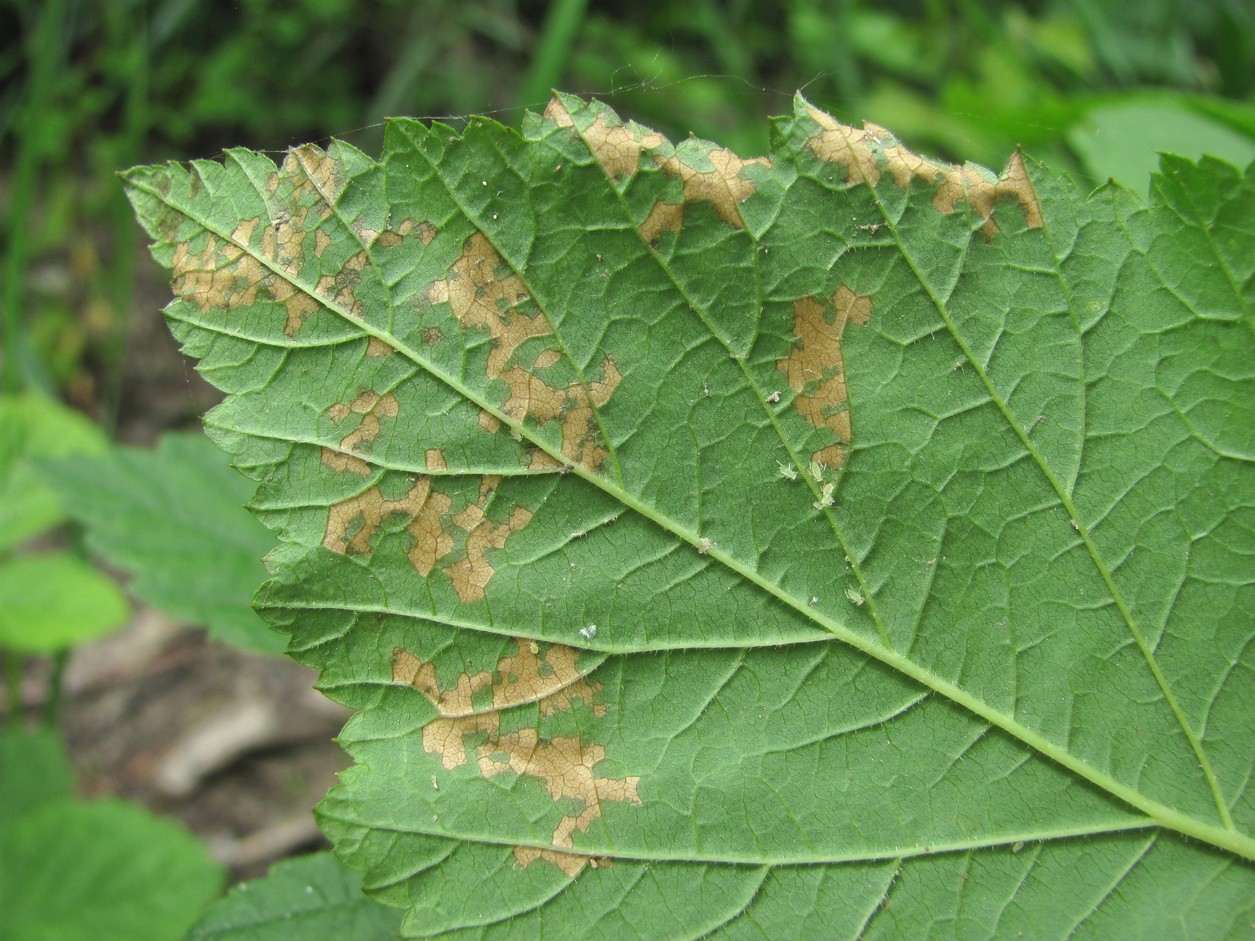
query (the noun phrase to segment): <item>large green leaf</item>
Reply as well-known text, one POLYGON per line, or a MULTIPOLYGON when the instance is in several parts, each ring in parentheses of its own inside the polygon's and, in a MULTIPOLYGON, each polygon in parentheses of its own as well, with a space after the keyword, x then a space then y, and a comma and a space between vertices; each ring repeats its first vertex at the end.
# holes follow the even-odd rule
POLYGON ((1087 195, 1016 154, 1002 175, 920 159, 879 128, 848 129, 805 104, 776 125, 771 157, 746 161, 698 139, 674 145, 596 105, 561 96, 519 134, 481 119, 464 130, 392 121, 380 163, 342 144, 293 149, 281 165, 243 150, 218 163, 133 169, 126 186, 179 295, 166 313, 177 338, 228 398, 206 418, 212 435, 261 483, 254 507, 280 539, 259 604, 333 696, 359 709, 340 739, 357 763, 320 809, 324 826, 369 893, 408 909, 406 933, 536 937, 1147 936, 1243 934, 1255 916, 1255 586, 1255 234, 1255 184, 1225 164, 1166 159, 1148 205, 1115 185, 1087 195))
POLYGON ((0 647, 22 653, 45 654, 67 649, 105 635, 122 626, 131 612, 126 598, 114 581, 70 553, 45 553, 0 561, 0 647))
POLYGON ((36 466, 39 459, 99 454, 107 448, 105 436, 98 428, 80 414, 43 395, 31 393, 22 395, 0 396, 0 551, 10 549, 26 539, 39 534, 61 521, 61 513, 56 496, 43 480, 36 466))
POLYGON ((129 587, 135 595, 189 622, 205 626, 214 638, 243 648, 265 652, 280 652, 285 638, 265 625, 251 607, 252 596, 267 575, 260 561, 273 542, 268 532, 243 508, 256 487, 229 468, 220 451, 200 434, 171 434, 163 437, 154 451, 114 446, 105 455, 45 463, 41 466, 50 485, 55 489, 66 512, 85 526, 88 547, 111 562, 136 574, 129 587))
POLYGON ((178 941, 201 911, 219 890, 223 875, 202 845, 176 823, 154 816, 139 807, 119 801, 63 802, 47 803, 21 819, 4 842, 5 852, 0 858, 0 939, 7 941, 67 941, 90 938, 94 941, 178 941))

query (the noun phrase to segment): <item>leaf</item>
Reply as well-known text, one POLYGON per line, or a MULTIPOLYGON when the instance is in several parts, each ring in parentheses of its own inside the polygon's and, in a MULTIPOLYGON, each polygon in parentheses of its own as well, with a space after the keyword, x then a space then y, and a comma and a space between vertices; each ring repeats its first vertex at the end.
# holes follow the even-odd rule
POLYGON ((0 396, 0 551, 12 548, 26 539, 39 534, 60 522, 62 516, 54 494, 42 480, 32 463, 40 458, 101 453, 106 447, 105 437, 96 426, 74 411, 40 395, 0 396))
POLYGON ((0 647, 24 653, 52 653, 103 636, 124 624, 130 612, 126 598, 114 581, 77 558, 65 553, 46 553, 39 555, 18 557, 0 563, 0 647))
POLYGON ((118 446, 101 456, 71 461, 45 462, 42 467, 68 514, 84 525, 89 549, 136 575, 129 588, 139 597, 175 616, 206 627, 213 638, 246 649, 265 652, 281 652, 285 637, 270 629, 251 608, 252 596, 267 575, 259 560, 274 543, 269 533, 243 508, 256 488, 227 466, 219 449, 199 434, 164 435, 154 452, 118 446))
POLYGON ((794 117, 776 122, 771 156, 747 161, 699 139, 673 144, 599 106, 561 95, 520 134, 478 118, 463 131, 393 120, 379 163, 342 144, 292 149, 281 166, 241 149, 216 162, 133 169, 125 182, 160 260, 175 270, 170 327, 227 399, 206 418, 211 435, 261 482, 253 507, 280 538, 258 604, 332 696, 359 709, 340 739, 356 763, 321 807, 321 822, 369 894, 407 909, 407 935, 645 936, 1221 936, 1245 933, 1255 915, 1255 709, 1255 586, 1255 264, 1253 180, 1216 161, 1165 159, 1148 204, 1114 184, 1087 195, 1016 153, 1001 175, 918 158, 878 127, 847 128, 798 99, 794 117))
POLYGON ((1242 134, 1226 124, 1195 109, 1191 100, 1182 96, 1160 94, 1091 108, 1080 123, 1069 130, 1068 141, 1080 158, 1087 172, 1096 179, 1111 177, 1132 188, 1142 190, 1156 166, 1156 152, 1166 152, 1196 159, 1207 153, 1243 167, 1255 159, 1255 138, 1242 134))
POLYGON ((342 938, 357 941, 384 941, 398 937, 401 916, 398 911, 370 900, 360 892, 358 875, 348 870, 330 853, 317 853, 277 863, 266 877, 239 885, 227 896, 214 904, 188 935, 187 941, 272 941, 342 938))
POLYGON ((20 820, 44 804, 70 798, 73 791, 73 776, 62 742, 50 729, 0 728, 0 850, 20 820))
POLYGON ((95 941, 177 941, 221 886, 221 872, 198 841, 173 822, 152 816, 141 808, 120 801, 50 802, 23 816, 5 842, 5 853, 0 854, 0 909, 4 914, 0 935, 5 941, 48 941, 89 937, 95 941))

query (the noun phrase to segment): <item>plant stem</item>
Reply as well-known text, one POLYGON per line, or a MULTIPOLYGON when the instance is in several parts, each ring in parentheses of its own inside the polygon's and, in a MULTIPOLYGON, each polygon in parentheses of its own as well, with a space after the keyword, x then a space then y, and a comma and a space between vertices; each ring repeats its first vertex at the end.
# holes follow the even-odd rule
POLYGON ((62 700, 63 680, 70 653, 67 648, 56 652, 53 657, 52 668, 48 681, 47 697, 44 709, 43 723, 46 728, 54 730, 59 722, 62 700))
POLYGON ((14 651, 5 651, 3 656, 5 667, 6 706, 7 723, 14 727, 20 725, 23 711, 22 686, 22 661, 20 655, 14 651))

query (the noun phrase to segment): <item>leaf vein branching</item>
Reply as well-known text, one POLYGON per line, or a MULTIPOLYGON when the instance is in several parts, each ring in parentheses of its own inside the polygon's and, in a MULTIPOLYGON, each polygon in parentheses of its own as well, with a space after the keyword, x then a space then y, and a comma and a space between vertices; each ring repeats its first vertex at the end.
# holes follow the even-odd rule
POLYGON ((1157 841, 1158 835, 1155 831, 1148 835, 1146 841, 1137 854, 1128 861, 1127 865, 1117 872, 1098 898, 1095 899, 1090 909, 1074 922, 1067 931, 1067 936, 1074 936, 1083 924, 1098 913, 1104 903, 1115 895, 1117 889, 1149 854, 1157 841))
MULTIPOLYGON (((1062 503, 1146 662, 1201 767, 1221 821, 1221 830, 1255 850, 1255 839, 1237 833, 1209 758, 1178 700, 1143 631, 1137 622, 1105 559, 1067 489, 1014 414, 953 319, 935 288, 889 218, 889 214, 874 187, 868 187, 869 191, 891 228, 900 253, 966 359, 972 366, 988 394, 1062 503)), ((1120 789, 1127 794, 1131 790, 1121 784, 1120 789)), ((1104 773, 1103 777, 1114 783, 1114 779, 1104 773)), ((1140 810, 1147 805, 1136 803, 1140 810)), ((1088 764, 1073 760, 1075 765, 1088 764)), ((1178 818, 1186 816, 1173 811, 1178 818)), ((1249 849, 1243 855, 1252 855, 1249 849)))

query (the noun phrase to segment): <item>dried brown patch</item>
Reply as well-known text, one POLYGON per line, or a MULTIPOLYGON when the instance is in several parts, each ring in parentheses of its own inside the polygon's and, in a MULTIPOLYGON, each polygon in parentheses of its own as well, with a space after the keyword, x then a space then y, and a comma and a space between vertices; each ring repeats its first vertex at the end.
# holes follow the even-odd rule
POLYGON ((364 249, 350 257, 336 273, 321 276, 316 287, 317 293, 322 297, 328 299, 354 318, 361 319, 363 312, 363 305, 356 295, 357 288, 361 280, 362 272, 369 264, 369 255, 364 249))
POLYGON ((683 224, 685 203, 672 204, 659 200, 654 204, 645 220, 637 227, 642 239, 648 244, 654 245, 664 232, 679 231, 683 224))
POLYGON ((942 213, 952 213, 964 201, 984 220, 982 232, 987 239, 999 233, 993 215, 995 203, 1002 198, 1013 198, 1017 203, 1029 228, 1040 228, 1044 223, 1038 200, 1020 153, 1013 154, 998 179, 991 179, 980 169, 972 165, 959 166, 930 160, 907 150, 885 129, 868 122, 861 128, 846 126, 812 106, 807 112, 821 130, 807 141, 808 148, 822 160, 843 165, 848 173, 847 182, 874 185, 886 171, 898 186, 906 189, 914 179, 935 188, 933 204, 942 213))
MULTIPOLYGON (((574 816, 563 816, 554 831, 551 843, 559 850, 571 850, 575 831, 584 832, 601 815, 604 800, 640 804, 637 775, 619 779, 596 778, 592 769, 605 758, 605 747, 570 735, 544 739, 536 727, 501 732, 500 711, 515 706, 534 702, 541 717, 573 709, 577 700, 599 717, 606 714, 606 706, 595 701, 602 685, 590 683, 577 668, 578 650, 555 644, 541 655, 540 646, 519 640, 516 655, 501 658, 493 672, 462 673, 452 687, 440 688, 434 666, 399 647, 394 652, 392 670, 393 682, 414 686, 430 699, 441 715, 423 727, 423 749, 439 756, 445 769, 459 768, 473 759, 485 779, 508 772, 541 780, 554 802, 570 798, 583 804, 583 810, 574 816), (475 697, 490 690, 491 705, 476 708, 475 697)), ((584 865, 555 858, 546 859, 574 876, 584 865)), ((520 848, 524 856, 515 855, 521 866, 543 857, 542 852, 520 848)))
POLYGON ((349 471, 365 477, 369 472, 369 466, 365 461, 347 452, 369 453, 381 430, 380 418, 393 418, 399 413, 399 403, 392 393, 381 396, 372 391, 363 391, 350 403, 337 403, 328 409, 328 414, 337 425, 351 414, 358 414, 363 416, 357 428, 341 438, 339 451, 329 448, 322 448, 322 462, 338 471, 349 471))
POLYGON ((425 450, 425 463, 429 471, 443 471, 447 470, 447 464, 445 456, 442 450, 438 448, 430 448, 425 450))
POLYGON ((374 358, 384 358, 392 354, 395 350, 389 343, 375 336, 370 336, 366 349, 366 356, 374 358))
POLYGON ((495 524, 486 516, 485 509, 501 479, 490 475, 484 477, 481 483, 479 502, 468 505, 463 511, 452 517, 451 521, 466 533, 466 556, 443 570, 451 579, 455 591, 463 602, 477 601, 485 596, 487 586, 496 570, 487 560, 487 550, 491 548, 503 548, 509 536, 527 525, 534 515, 525 508, 516 506, 505 523, 495 524))
POLYGON ((851 438, 851 425, 842 348, 842 334, 848 322, 867 324, 871 314, 871 297, 858 295, 843 283, 828 302, 810 298, 794 300, 794 347, 788 356, 777 361, 777 369, 785 373, 790 387, 797 393, 792 400, 794 408, 816 427, 828 427, 839 441, 812 453, 812 460, 834 468, 843 466, 851 438))
POLYGON ((481 409, 478 414, 478 423, 480 427, 489 433, 496 433, 501 429, 502 425, 501 421, 491 413, 481 409))
POLYGON ((462 325, 489 332, 491 339, 486 372, 489 378, 502 380, 509 390, 500 411, 521 423, 527 417, 542 426, 552 420, 561 421, 564 456, 595 470, 609 455, 601 443, 595 410, 605 405, 622 378, 613 360, 607 356, 602 361, 603 379, 585 384, 577 381, 564 386, 554 386, 536 373, 561 361, 561 351, 551 346, 542 347, 529 361, 518 362, 520 347, 529 340, 553 336, 552 326, 540 311, 530 313, 531 297, 521 279, 507 267, 484 234, 476 232, 467 239, 461 257, 453 264, 448 277, 430 285, 427 298, 433 303, 447 303, 462 325))
POLYGON ((377 485, 356 496, 330 506, 323 544, 329 551, 351 555, 369 555, 374 551, 371 542, 386 518, 399 514, 410 518, 405 528, 413 542, 406 556, 419 574, 427 578, 435 568, 450 557, 460 542, 464 548, 463 556, 443 568, 460 600, 470 602, 482 600, 496 570, 488 559, 488 550, 504 548, 509 536, 526 526, 534 515, 526 508, 515 506, 504 523, 494 523, 485 510, 494 497, 501 478, 489 475, 482 479, 477 502, 472 502, 455 514, 451 514, 453 500, 448 494, 432 489, 430 477, 420 475, 406 494, 396 499, 386 499, 377 485))
POLYGON ((316 145, 306 144, 288 151, 282 167, 282 172, 293 178, 296 183, 296 195, 298 199, 303 196, 305 187, 315 189, 323 200, 330 205, 334 205, 342 194, 347 183, 347 176, 342 162, 332 157, 316 145))
MULTIPOLYGON (((180 242, 175 249, 172 276, 173 293, 204 311, 228 312, 268 301, 279 304, 285 313, 283 330, 290 337, 320 308, 320 298, 301 281, 306 265, 307 237, 313 233, 312 257, 322 257, 332 240, 321 228, 347 183, 343 163, 311 144, 289 151, 279 171, 268 176, 264 184, 273 220, 264 226, 260 217, 242 221, 227 239, 210 234, 200 251, 191 251, 188 242, 180 242)), ((346 277, 320 281, 317 292, 329 293, 350 312, 360 313, 351 292, 366 260, 353 259, 346 277)))
POLYGON ((737 228, 745 228, 738 208, 755 190, 754 182, 741 176, 742 170, 751 165, 770 167, 770 161, 762 157, 743 160, 727 149, 713 149, 705 155, 714 168, 709 170, 696 168, 685 162, 678 153, 667 156, 655 155, 655 161, 664 172, 681 180, 686 203, 709 202, 722 221, 737 228))
POLYGON ((517 868, 525 868, 538 860, 551 864, 570 877, 578 876, 587 866, 596 869, 613 867, 613 860, 608 857, 587 856, 553 849, 541 849, 533 847, 516 846, 513 853, 517 868))

